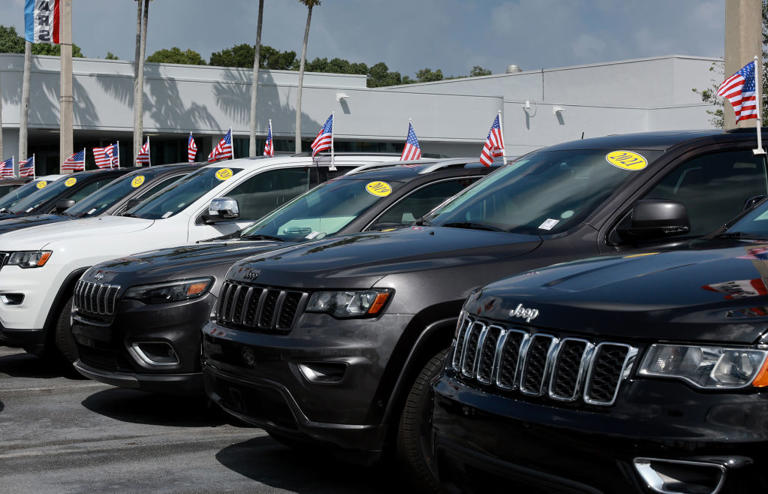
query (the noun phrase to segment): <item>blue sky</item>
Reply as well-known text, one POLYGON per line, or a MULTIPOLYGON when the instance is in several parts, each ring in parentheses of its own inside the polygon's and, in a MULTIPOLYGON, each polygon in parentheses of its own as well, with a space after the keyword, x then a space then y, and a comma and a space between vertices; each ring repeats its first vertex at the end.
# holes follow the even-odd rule
MULTIPOLYGON (((472 66, 480 65, 498 73, 514 62, 524 69, 537 69, 623 59, 675 54, 722 57, 724 49, 724 0, 325 0, 314 10, 310 39, 309 57, 339 57, 371 64, 383 61, 392 69, 412 76, 420 68, 442 69, 445 75, 466 75, 472 66)), ((158 49, 176 46, 197 50, 207 60, 211 52, 242 43, 254 43, 258 0, 155 0, 151 3, 147 55, 158 49)), ((104 57, 108 50, 128 61, 134 57, 136 2, 132 0, 73 0, 73 39, 89 57, 104 57)), ((296 0, 266 0, 263 42, 281 50, 291 49, 300 52, 307 9, 296 0)), ((2 0, 0 7, 0 25, 14 25, 20 32, 23 26, 23 0, 2 0)))

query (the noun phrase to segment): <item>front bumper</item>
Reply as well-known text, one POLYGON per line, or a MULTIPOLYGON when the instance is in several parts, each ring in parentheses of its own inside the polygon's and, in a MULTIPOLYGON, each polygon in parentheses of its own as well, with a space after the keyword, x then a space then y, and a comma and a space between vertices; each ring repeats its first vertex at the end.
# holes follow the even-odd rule
POLYGON ((42 350, 45 342, 45 331, 42 329, 11 329, 0 326, 0 345, 4 346, 25 348, 34 353, 42 350))
POLYGON ((697 392, 677 382, 642 380, 629 381, 614 408, 598 410, 584 407, 565 407, 496 394, 468 386, 448 375, 444 375, 435 383, 434 436, 440 478, 447 491, 459 489, 465 492, 497 492, 501 484, 507 492, 515 485, 527 492, 654 493, 635 464, 649 458, 662 461, 653 464, 677 471, 677 465, 684 465, 686 480, 702 474, 702 483, 716 485, 718 465, 725 471, 718 493, 766 492, 768 487, 768 402, 762 393, 725 394, 697 392))
POLYGON ((12 294, 24 297, 20 304, 7 304, 0 301, 0 341, 5 345, 25 347, 44 344, 44 334, 43 330, 53 301, 63 280, 55 265, 47 265, 43 268, 31 269, 22 269, 16 266, 3 266, 0 272, 0 294, 12 294))
POLYGON ((95 317, 80 312, 76 309, 73 313, 73 332, 80 356, 79 370, 89 378, 117 386, 176 394, 203 394, 202 376, 200 365, 201 337, 200 329, 208 318, 216 297, 210 293, 203 297, 175 303, 148 305, 132 300, 118 300, 114 316, 108 317, 95 317), (141 351, 148 346, 167 350, 176 360, 159 364, 153 361, 149 352, 141 351))
POLYGON ((386 314, 376 319, 359 319, 337 320, 325 314, 305 314, 300 317, 292 331, 286 334, 260 333, 223 327, 216 323, 208 323, 203 329, 203 367, 205 386, 209 397, 230 413, 246 421, 281 433, 331 444, 344 449, 368 452, 373 457, 381 453, 387 428, 382 422, 386 401, 379 398, 381 380, 393 349, 412 316, 401 314, 386 314))

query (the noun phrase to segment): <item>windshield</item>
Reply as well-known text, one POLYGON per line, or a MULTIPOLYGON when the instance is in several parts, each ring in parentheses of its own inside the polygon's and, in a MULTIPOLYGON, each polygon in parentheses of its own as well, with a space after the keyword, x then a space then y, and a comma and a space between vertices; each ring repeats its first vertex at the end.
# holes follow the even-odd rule
POLYGON ((768 201, 764 201, 760 206, 748 213, 735 223, 725 232, 725 236, 734 235, 732 236, 757 237, 768 238, 768 201))
MULTIPOLYGON (((318 239, 334 234, 343 228, 382 198, 366 190, 366 184, 372 183, 370 179, 342 179, 327 182, 300 196, 262 219, 242 232, 241 238, 275 238, 285 241, 296 241, 318 239)), ((390 188, 397 185, 394 181, 389 183, 390 188)))
POLYGON ((111 182, 106 186, 94 193, 88 196, 84 199, 64 212, 65 215, 76 217, 87 217, 96 216, 101 214, 120 200, 135 190, 144 187, 156 176, 163 171, 160 169, 154 170, 150 169, 137 173, 130 173, 111 182))
POLYGON ((77 177, 73 176, 68 178, 59 180, 35 192, 20 200, 9 209, 12 213, 29 212, 52 199, 64 193, 70 187, 77 183, 77 177))
MULTIPOLYGON (((620 185, 644 170, 630 171, 611 164, 607 159, 608 150, 561 150, 535 152, 490 175, 462 193, 427 218, 428 223, 440 226, 490 230, 534 234, 550 234, 560 232, 581 221, 612 194, 620 185)), ((640 152, 647 162, 654 161, 662 152, 645 150, 640 152)))
POLYGON ((184 209, 212 189, 241 171, 241 168, 231 168, 223 167, 205 167, 183 178, 171 186, 163 190, 160 194, 156 195, 125 213, 126 216, 133 216, 148 219, 161 219, 171 217, 184 209))
POLYGON ((35 180, 9 192, 0 198, 0 212, 8 210, 16 204, 22 199, 49 186, 54 182, 43 180, 35 180))

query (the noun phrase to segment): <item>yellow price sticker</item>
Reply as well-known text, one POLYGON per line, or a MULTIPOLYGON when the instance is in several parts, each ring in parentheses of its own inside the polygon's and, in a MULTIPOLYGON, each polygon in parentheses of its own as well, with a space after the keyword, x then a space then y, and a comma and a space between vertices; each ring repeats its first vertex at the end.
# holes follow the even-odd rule
POLYGON ((366 191, 372 195, 379 197, 385 197, 391 194, 392 190, 391 186, 386 182, 378 181, 368 183, 365 187, 366 191))
POLYGON ((132 181, 131 180, 131 185, 133 188, 137 188, 141 186, 145 182, 145 178, 143 175, 139 175, 135 177, 134 177, 132 181))
POLYGON ((38 189, 42 189, 46 187, 47 185, 47 181, 43 180, 42 180, 38 182, 37 181, 36 188, 38 189))
POLYGON ((645 157, 639 154, 630 151, 622 150, 618 150, 607 154, 605 158, 611 165, 629 171, 638 171, 646 168, 648 163, 645 157))
POLYGON ((233 176, 233 171, 229 168, 222 168, 217 171, 215 175, 216 178, 221 181, 225 181, 233 176))
POLYGON ((70 177, 64 183, 66 187, 71 187, 76 184, 77 180, 75 177, 70 177))

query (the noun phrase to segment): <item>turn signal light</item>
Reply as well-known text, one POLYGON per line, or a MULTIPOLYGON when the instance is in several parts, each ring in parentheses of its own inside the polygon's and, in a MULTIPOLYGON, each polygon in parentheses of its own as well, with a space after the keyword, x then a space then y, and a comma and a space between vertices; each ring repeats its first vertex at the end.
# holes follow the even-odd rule
POLYGON ((373 315, 377 314, 383 307, 388 299, 390 294, 389 292, 381 292, 377 294, 377 295, 367 313, 373 315))
POLYGON ((762 367, 753 381, 752 384, 753 387, 768 387, 768 360, 767 358, 762 367))

